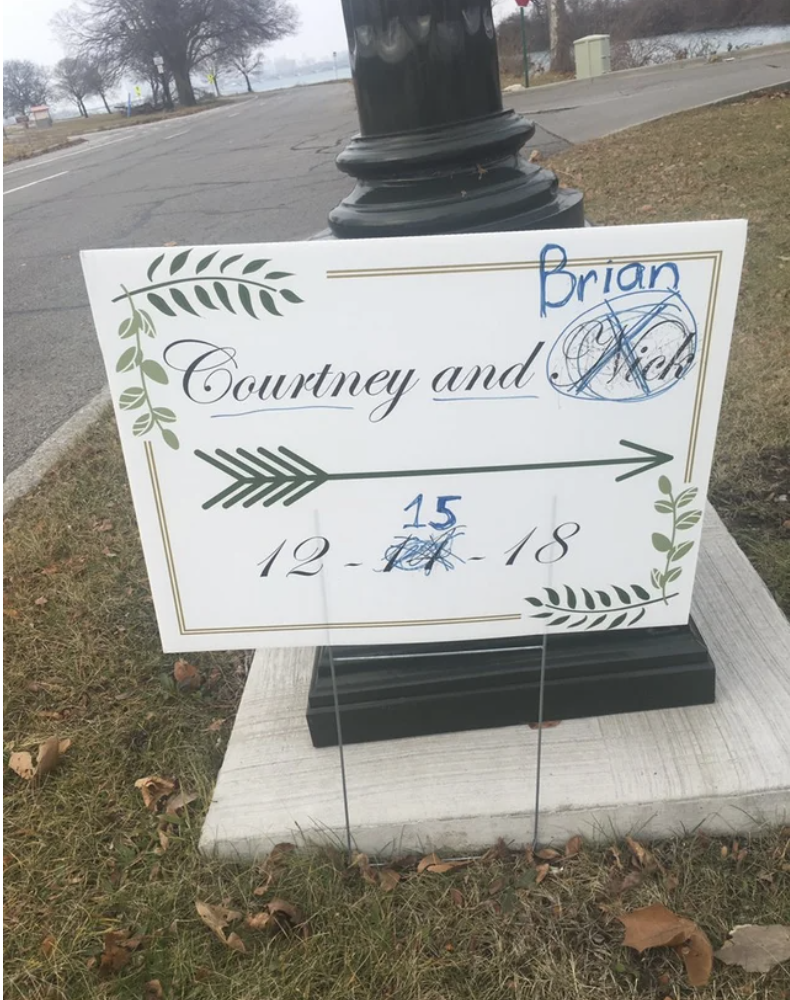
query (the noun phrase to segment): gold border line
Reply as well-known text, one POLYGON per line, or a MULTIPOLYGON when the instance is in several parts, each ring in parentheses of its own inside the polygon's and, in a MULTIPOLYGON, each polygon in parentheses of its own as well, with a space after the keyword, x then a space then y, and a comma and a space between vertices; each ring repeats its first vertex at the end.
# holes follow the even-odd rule
POLYGON ((700 360, 700 370, 691 427, 684 478, 687 483, 692 480, 703 401, 714 322, 723 254, 720 250, 713 255, 713 266, 711 276, 711 281, 706 312, 706 321, 702 347, 702 356, 700 360))
POLYGON ((176 563, 173 553, 165 508, 152 443, 147 441, 144 445, 159 527, 169 575, 174 606, 180 635, 197 635, 292 631, 312 631, 322 629, 341 629, 380 628, 410 626, 418 627, 521 620, 521 613, 478 616, 428 619, 362 622, 305 623, 259 626, 220 627, 198 629, 186 627, 184 611, 177 578, 176 563))
MULTIPOLYGON (((395 277, 432 274, 477 273, 518 270, 532 270, 540 267, 540 261, 504 261, 502 262, 413 266, 339 270, 326 270, 327 279, 348 279, 368 277, 395 277)), ((577 267, 591 265, 615 265, 620 263, 663 262, 696 260, 709 258, 716 251, 691 251, 675 254, 650 254, 641 256, 638 262, 632 256, 618 257, 601 257, 569 259, 564 266, 569 267, 577 267)))

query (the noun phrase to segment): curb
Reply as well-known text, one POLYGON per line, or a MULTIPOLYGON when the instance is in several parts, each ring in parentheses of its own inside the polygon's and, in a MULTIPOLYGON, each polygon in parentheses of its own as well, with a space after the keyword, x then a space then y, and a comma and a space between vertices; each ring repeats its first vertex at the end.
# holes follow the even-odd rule
POLYGON ((110 402, 109 388, 105 386, 99 393, 61 425, 57 430, 40 445, 28 459, 10 473, 4 482, 3 495, 3 514, 7 514, 16 502, 36 487, 63 455, 79 438, 85 434, 104 411, 110 402))

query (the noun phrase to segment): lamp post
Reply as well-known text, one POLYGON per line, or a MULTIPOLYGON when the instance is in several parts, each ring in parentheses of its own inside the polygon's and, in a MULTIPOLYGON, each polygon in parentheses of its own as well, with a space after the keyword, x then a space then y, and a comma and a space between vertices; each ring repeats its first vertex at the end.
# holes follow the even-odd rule
POLYGON ((546 169, 524 161, 518 152, 535 131, 534 124, 502 106, 496 35, 490 0, 399 0, 342 0, 361 131, 338 157, 338 167, 356 179, 355 190, 328 215, 333 234, 339 238, 572 227, 584 225, 582 192, 559 188, 556 177, 546 169))
MULTIPOLYGON (((560 189, 553 173, 521 159, 518 152, 536 127, 512 111, 503 111, 491 0, 342 0, 361 130, 338 157, 338 166, 357 180, 355 188, 328 216, 334 237, 345 238, 583 227, 583 197, 580 191, 560 189)), ((343 712, 343 736, 346 743, 514 724, 543 717, 568 718, 712 701, 714 672, 703 643, 689 626, 624 633, 571 634, 554 638, 545 684, 547 717, 542 715, 544 676, 540 641, 536 637, 386 646, 319 649, 308 698, 307 721, 315 747, 337 743, 335 692, 343 712)))

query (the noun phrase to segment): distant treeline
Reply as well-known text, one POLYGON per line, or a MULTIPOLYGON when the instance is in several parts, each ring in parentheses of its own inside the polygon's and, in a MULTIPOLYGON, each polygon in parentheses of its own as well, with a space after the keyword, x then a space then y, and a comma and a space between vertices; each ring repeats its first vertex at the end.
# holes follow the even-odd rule
MULTIPOLYGON (((687 32, 790 23, 790 0, 564 0, 568 34, 573 39, 599 33, 610 34, 615 41, 687 32)), ((527 10, 529 21, 529 44, 532 51, 549 50, 548 0, 532 0, 527 10)), ((498 29, 500 53, 507 56, 520 50, 521 43, 518 10, 501 21, 498 29)))

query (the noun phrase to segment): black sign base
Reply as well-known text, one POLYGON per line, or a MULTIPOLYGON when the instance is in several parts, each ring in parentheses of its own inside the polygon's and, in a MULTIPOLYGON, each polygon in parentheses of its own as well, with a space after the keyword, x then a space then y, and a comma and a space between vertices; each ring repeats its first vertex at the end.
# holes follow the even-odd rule
MULTIPOLYGON (((537 722, 541 655, 540 636, 469 642, 333 648, 344 743, 356 743, 537 722)), ((549 637, 544 700, 544 720, 551 721, 711 703, 715 700, 715 668, 692 621, 689 626, 549 637)), ((306 715, 314 747, 337 746, 333 696, 327 648, 317 650, 306 715)))

